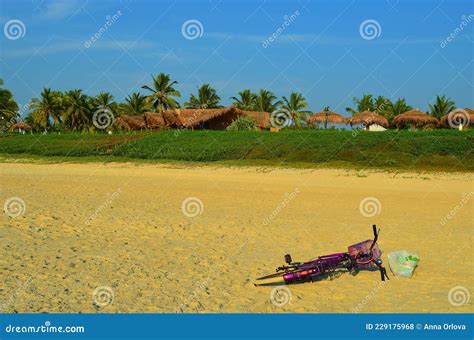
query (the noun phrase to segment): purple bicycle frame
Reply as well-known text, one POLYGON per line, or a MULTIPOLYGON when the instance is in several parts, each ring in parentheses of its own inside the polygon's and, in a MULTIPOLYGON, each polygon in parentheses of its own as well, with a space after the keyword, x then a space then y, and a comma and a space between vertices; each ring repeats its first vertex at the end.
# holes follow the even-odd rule
POLYGON ((347 255, 343 253, 336 253, 333 254, 322 256, 315 260, 310 261, 303 264, 300 267, 297 272, 291 272, 283 275, 283 278, 286 283, 290 283, 297 280, 301 280, 313 277, 325 272, 327 269, 334 268, 338 266, 345 260, 347 260, 347 255))

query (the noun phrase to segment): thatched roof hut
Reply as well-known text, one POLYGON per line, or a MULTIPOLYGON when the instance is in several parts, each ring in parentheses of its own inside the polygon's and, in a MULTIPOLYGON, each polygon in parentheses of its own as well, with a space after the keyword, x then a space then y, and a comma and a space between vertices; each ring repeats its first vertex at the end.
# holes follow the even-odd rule
POLYGON ((327 122, 333 124, 340 124, 345 122, 345 118, 341 115, 332 111, 326 112, 322 111, 313 115, 308 119, 307 123, 310 124, 324 124, 326 120, 326 114, 327 116, 327 122))
POLYGON ((235 107, 227 107, 229 108, 205 109, 183 109, 167 110, 161 113, 148 112, 143 114, 143 116, 122 115, 116 120, 118 125, 127 130, 158 129, 166 127, 177 128, 191 128, 226 129, 238 116, 245 116, 253 118, 256 122, 259 128, 268 128, 270 125, 270 117, 269 113, 265 112, 243 111, 235 107))
POLYGON ((440 121, 441 124, 446 127, 450 127, 455 128, 462 124, 463 128, 469 125, 474 125, 474 110, 467 108, 463 109, 458 109, 453 111, 447 115, 443 116, 440 121))
POLYGON ((438 120, 434 117, 429 115, 417 109, 414 109, 398 115, 393 119, 392 123, 398 128, 405 126, 412 125, 416 127, 420 126, 431 125, 429 124, 438 125, 438 120))
POLYGON ((10 130, 15 131, 13 130, 26 131, 32 131, 32 127, 28 124, 23 121, 20 121, 14 124, 10 127, 10 130))
POLYGON ((232 106, 226 108, 204 109, 185 109, 167 110, 162 113, 168 126, 181 128, 196 128, 201 127, 213 129, 224 129, 231 124, 233 120, 240 116, 245 116, 252 117, 260 128, 269 128, 269 113, 265 112, 244 111, 232 106))
POLYGON ((356 125, 360 124, 367 128, 371 125, 376 124, 384 127, 388 127, 389 125, 388 120, 384 117, 374 112, 368 111, 365 111, 358 113, 353 116, 346 119, 346 124, 352 125, 356 125))
POLYGON ((144 116, 125 115, 121 115, 123 116, 118 117, 116 121, 119 126, 125 129, 130 130, 139 130, 146 129, 146 124, 144 116))

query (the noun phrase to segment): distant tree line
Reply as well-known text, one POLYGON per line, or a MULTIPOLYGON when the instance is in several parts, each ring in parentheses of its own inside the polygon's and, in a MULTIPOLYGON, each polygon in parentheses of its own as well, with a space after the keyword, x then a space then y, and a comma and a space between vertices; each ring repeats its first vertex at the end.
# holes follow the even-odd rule
MULTIPOLYGON (((152 77, 151 85, 143 85, 142 89, 147 90, 147 95, 135 92, 127 96, 124 102, 117 102, 109 92, 102 92, 94 96, 85 95, 81 89, 75 89, 68 91, 56 91, 49 88, 43 88, 39 98, 33 98, 28 104, 26 109, 20 109, 11 92, 3 87, 4 83, 0 78, 0 126, 4 131, 19 120, 22 119, 36 130, 49 129, 47 130, 88 131, 94 128, 92 121, 93 114, 98 110, 109 110, 114 116, 127 115, 139 115, 151 111, 159 112, 182 107, 178 101, 182 94, 176 89, 178 82, 171 79, 170 75, 162 73, 152 77), (23 112, 28 112, 23 119, 23 112)), ((293 92, 287 97, 277 98, 273 92, 261 88, 256 94, 249 89, 244 89, 231 98, 233 105, 242 110, 273 112, 279 109, 288 111, 296 128, 303 126, 312 112, 308 110, 308 104, 306 99, 301 93, 293 92)), ((345 110, 352 115, 364 111, 372 111, 384 116, 390 122, 397 115, 412 109, 402 97, 393 102, 386 97, 367 94, 353 99, 354 107, 349 107, 345 110)), ((207 83, 197 88, 197 92, 184 102, 183 108, 203 109, 221 108, 221 99, 214 87, 207 83)), ((455 104, 451 99, 444 96, 437 96, 434 104, 429 104, 429 114, 439 119, 456 108, 455 104)), ((324 110, 330 111, 327 105, 324 110)))

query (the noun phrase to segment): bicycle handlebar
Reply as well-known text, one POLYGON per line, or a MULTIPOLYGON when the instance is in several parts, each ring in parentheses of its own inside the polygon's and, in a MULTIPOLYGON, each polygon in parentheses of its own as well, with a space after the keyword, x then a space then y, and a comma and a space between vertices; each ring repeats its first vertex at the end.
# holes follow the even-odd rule
POLYGON ((380 228, 378 232, 376 226, 374 223, 373 228, 374 238, 370 248, 370 250, 371 252, 376 243, 378 239, 378 234, 379 236, 380 228))

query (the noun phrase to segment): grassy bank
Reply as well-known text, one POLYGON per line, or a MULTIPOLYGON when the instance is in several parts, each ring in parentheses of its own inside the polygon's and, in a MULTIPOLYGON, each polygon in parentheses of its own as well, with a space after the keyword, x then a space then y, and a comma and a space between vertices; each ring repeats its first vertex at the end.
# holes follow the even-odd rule
POLYGON ((474 171, 474 131, 461 132, 452 130, 418 131, 388 131, 381 133, 373 133, 362 131, 320 131, 302 130, 300 131, 284 131, 279 133, 261 132, 199 131, 169 131, 139 135, 129 134, 118 134, 111 136, 102 134, 88 135, 77 134, 49 135, 21 135, 0 138, 0 154, 11 158, 17 155, 41 157, 59 156, 63 160, 69 160, 73 157, 83 157, 88 160, 111 161, 129 160, 209 162, 226 162, 230 164, 256 164, 294 166, 336 166, 347 167, 415 170, 474 171))

